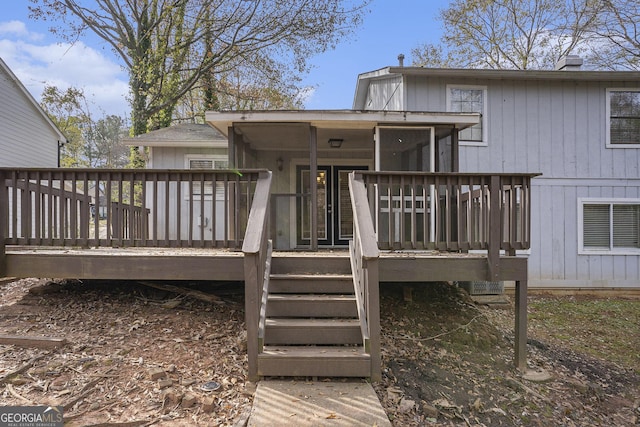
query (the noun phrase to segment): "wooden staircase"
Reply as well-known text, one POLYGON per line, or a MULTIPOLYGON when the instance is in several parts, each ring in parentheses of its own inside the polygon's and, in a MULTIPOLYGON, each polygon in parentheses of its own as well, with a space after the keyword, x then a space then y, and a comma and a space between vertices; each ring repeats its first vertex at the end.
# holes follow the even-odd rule
POLYGON ((261 339, 261 348, 258 353, 258 376, 271 376, 369 377, 371 373, 371 359, 364 346, 350 264, 348 256, 323 256, 317 257, 288 255, 283 257, 273 256, 268 291, 264 295, 261 308, 261 322, 265 334, 261 339))

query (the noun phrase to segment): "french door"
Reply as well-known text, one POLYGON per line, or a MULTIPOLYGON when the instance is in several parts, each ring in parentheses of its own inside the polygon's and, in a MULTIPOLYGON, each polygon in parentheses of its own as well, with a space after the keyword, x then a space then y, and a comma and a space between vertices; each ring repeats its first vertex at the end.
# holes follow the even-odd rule
POLYGON ((298 246, 310 245, 311 240, 311 202, 310 197, 311 185, 316 185, 318 202, 318 246, 347 246, 353 234, 353 216, 348 184, 348 174, 354 170, 366 170, 366 166, 324 166, 318 166, 318 172, 315 179, 311 179, 309 166, 298 166, 297 173, 297 193, 302 196, 298 198, 297 209, 298 213, 297 240, 298 246))

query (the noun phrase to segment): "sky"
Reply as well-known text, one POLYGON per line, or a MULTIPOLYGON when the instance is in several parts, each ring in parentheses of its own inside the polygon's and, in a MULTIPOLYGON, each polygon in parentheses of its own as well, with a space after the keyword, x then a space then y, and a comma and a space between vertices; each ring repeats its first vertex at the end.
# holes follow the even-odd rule
MULTIPOLYGON (((100 117, 111 114, 128 117, 130 109, 128 102, 128 75, 105 42, 94 36, 89 35, 70 46, 48 32, 48 23, 29 19, 28 0, 3 1, 0 17, 0 56, 38 102, 45 84, 53 85, 63 90, 70 86, 83 89, 90 102, 93 115, 100 117)), ((305 104, 305 109, 351 109, 358 74, 398 64, 397 56, 402 52, 405 56, 405 65, 412 64, 411 50, 422 43, 438 43, 442 29, 436 18, 439 9, 446 7, 448 0, 371 0, 370 13, 365 16, 363 24, 357 28, 353 36, 339 44, 336 49, 311 58, 312 70, 304 79, 303 84, 311 88, 305 104)))

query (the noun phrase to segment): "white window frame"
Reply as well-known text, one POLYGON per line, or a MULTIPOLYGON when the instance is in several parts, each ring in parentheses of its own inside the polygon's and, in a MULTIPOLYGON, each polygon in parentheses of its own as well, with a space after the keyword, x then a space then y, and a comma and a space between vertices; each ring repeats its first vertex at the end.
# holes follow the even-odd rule
MULTIPOLYGON (((583 255, 640 255, 640 248, 616 248, 610 243, 609 249, 597 248, 584 248, 584 205, 598 204, 619 205, 640 205, 640 199, 622 198, 578 198, 578 219, 577 223, 578 233, 578 254, 583 255)), ((614 218, 610 218, 610 227, 613 227, 612 222, 614 218)))
MULTIPOLYGON (((221 169, 228 169, 228 157, 224 155, 198 154, 185 154, 185 169, 192 170, 190 166, 192 160, 197 160, 212 161, 212 170, 221 169), (216 162, 227 162, 227 168, 216 168, 216 162)), ((190 199, 188 184, 185 182, 184 187, 185 201, 190 199)), ((205 191, 204 198, 205 201, 212 200, 212 193, 205 191)), ((194 200, 202 200, 202 193, 196 193, 194 187, 194 200)), ((223 197, 223 191, 216 191, 218 198, 223 197)), ((221 190, 223 183, 218 181, 217 186, 221 190)))
POLYGON ((488 103, 487 92, 488 94, 487 86, 481 85, 448 84, 446 86, 446 99, 447 111, 452 112, 451 104, 452 100, 451 91, 452 89, 471 90, 482 90, 483 94, 483 111, 481 112, 482 136, 482 141, 459 140, 459 145, 476 146, 488 146, 488 123, 487 119, 488 115, 488 103))
POLYGON ((640 92, 640 88, 634 87, 628 87, 626 88, 623 87, 619 88, 606 88, 606 112, 605 116, 606 128, 606 148, 624 149, 627 148, 640 148, 640 143, 636 144, 629 144, 611 143, 611 103, 610 98, 612 92, 640 92))

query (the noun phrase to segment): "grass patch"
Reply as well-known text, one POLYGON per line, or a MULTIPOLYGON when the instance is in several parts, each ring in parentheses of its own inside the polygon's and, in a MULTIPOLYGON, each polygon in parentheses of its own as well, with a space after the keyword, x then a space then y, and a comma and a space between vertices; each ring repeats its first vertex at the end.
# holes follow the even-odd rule
POLYGON ((562 297, 564 298, 531 298, 529 304, 529 330, 535 335, 577 352, 581 352, 602 359, 610 361, 640 373, 640 318, 640 300, 634 300, 562 297))

